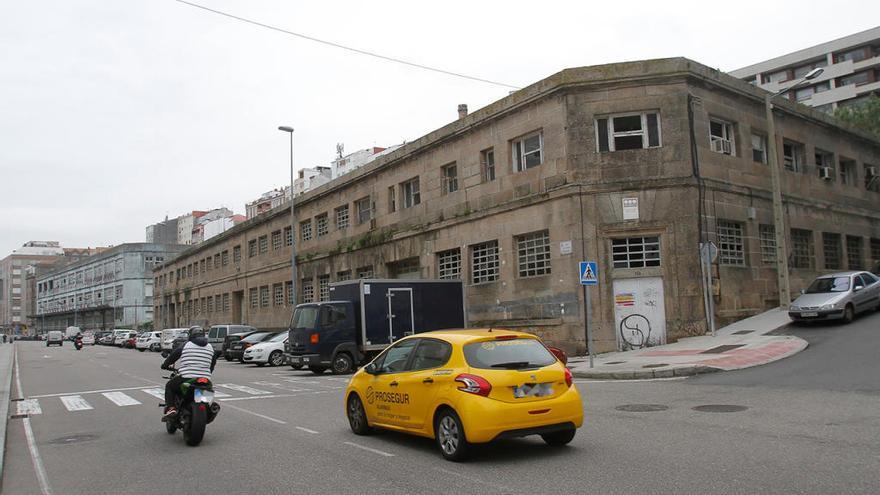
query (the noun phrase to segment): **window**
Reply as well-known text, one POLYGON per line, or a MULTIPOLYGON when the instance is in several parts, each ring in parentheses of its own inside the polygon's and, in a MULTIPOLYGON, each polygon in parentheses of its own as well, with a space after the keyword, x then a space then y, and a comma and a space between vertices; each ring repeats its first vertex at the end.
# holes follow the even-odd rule
POLYGON ((400 184, 403 200, 403 208, 408 208, 420 204, 420 185, 418 176, 417 177, 400 184))
POLYGON ((393 213, 397 210, 396 197, 396 187, 391 185, 388 189, 388 205, 389 213, 393 213))
POLYGON ((871 50, 869 46, 864 46, 846 52, 838 53, 834 55, 834 62, 839 63, 844 61, 851 60, 854 62, 857 62, 871 57, 871 50))
POLYGON ((841 250, 841 238, 840 234, 824 232, 822 235, 823 241, 824 269, 837 270, 841 268, 842 255, 841 250))
POLYGON ((487 182, 495 180, 495 157, 493 148, 489 148, 481 152, 481 182, 487 182))
POLYGON ((839 163, 839 172, 840 180, 842 184, 851 186, 856 184, 856 163, 852 160, 845 159, 841 157, 839 163))
POLYGON ((187 266, 187 278, 192 278, 193 276, 193 266, 194 265, 190 264, 188 265, 187 266))
POLYGON ((861 72, 839 78, 837 82, 837 87, 840 87, 850 85, 860 86, 872 82, 872 73, 868 71, 861 72))
POLYGON ((795 172, 802 172, 805 161, 805 156, 804 145, 802 144, 791 141, 783 141, 783 164, 786 169, 795 172))
POLYGON ((603 152, 649 148, 661 146, 658 113, 642 113, 604 117, 596 120, 597 138, 599 151, 603 152))
POLYGON ((263 235, 258 238, 259 253, 264 254, 268 252, 268 237, 267 235, 263 235))
POLYGON ((267 286, 260 286, 260 307, 268 307, 270 300, 270 292, 268 284, 267 286))
POLYGON ((281 230, 278 230, 271 233, 272 246, 273 250, 277 250, 281 248, 282 244, 282 237, 281 230))
POLYGON ((366 197, 355 201, 356 213, 357 211, 358 224, 362 224, 367 222, 372 219, 372 203, 369 197, 366 197))
POLYGON ((233 262, 235 263, 239 263, 241 259, 241 247, 240 245, 236 245, 233 249, 233 262))
POLYGON ((256 288, 250 288, 249 291, 250 308, 257 308, 259 304, 258 293, 258 289, 256 288))
POLYGON ((875 192, 880 191, 880 175, 878 175, 878 171, 876 166, 870 165, 866 163, 863 164, 864 168, 864 176, 865 186, 866 190, 873 191, 875 192))
POLYGON ((214 311, 214 296, 208 296, 207 299, 207 312, 209 313, 213 313, 214 311))
POLYGON ((257 252, 257 243, 256 239, 255 239, 248 241, 248 257, 252 257, 256 256, 257 252))
POLYGON ((719 244, 719 261, 720 265, 745 266, 745 258, 743 240, 743 227, 741 223, 719 220, 717 226, 717 232, 719 244))
POLYGON ((453 163, 444 166, 441 168, 442 186, 442 194, 450 194, 458 191, 457 163, 453 163))
POLYGON ((349 209, 348 205, 344 205, 335 209, 336 229, 346 229, 349 225, 349 209))
POLYGON ((377 359, 376 363, 377 373, 383 374, 400 372, 405 370, 411 354, 417 344, 419 339, 409 339, 401 342, 390 347, 377 359))
POLYGON ((329 231, 328 217, 326 213, 315 216, 316 228, 317 237, 321 237, 327 235, 329 231))
POLYGON ((473 284, 478 284, 492 282, 498 280, 499 276, 499 249, 497 240, 483 243, 477 244, 471 246, 471 268, 472 275, 471 280, 473 284))
POLYGON ((222 310, 227 313, 230 309, 230 304, 229 293, 224 293, 222 296, 222 310))
MULTIPOLYGON (((815 164, 820 178, 826 178, 823 174, 828 173, 824 169, 833 169, 834 163, 834 157, 832 153, 816 148, 815 147, 814 154, 815 164)), ((832 181, 834 178, 833 174, 829 175, 829 176, 832 181)))
POLYGON ((846 237, 847 249, 847 254, 848 268, 851 270, 860 270, 864 269, 864 263, 862 251, 863 249, 863 237, 847 235, 846 237))
POLYGON ((427 339, 419 339, 419 344, 416 349, 413 358, 409 371, 425 370, 442 366, 448 361, 453 349, 450 344, 439 340, 427 339))
POLYGON ((735 150, 734 127, 732 123, 717 119, 712 118, 710 121, 709 132, 710 130, 710 149, 714 152, 735 156, 735 150))
POLYGON ((801 229, 791 229, 792 248, 791 263, 792 268, 802 268, 809 269, 813 267, 814 250, 813 245, 812 231, 801 229))
POLYGON ((870 238, 870 252, 872 260, 876 263, 880 262, 880 239, 874 238, 870 238))
POLYGON ((346 281, 351 279, 351 270, 344 270, 346 271, 341 271, 337 272, 336 276, 336 280, 339 281, 346 281))
POLYGON ((753 161, 764 164, 767 164, 767 138, 762 135, 752 133, 751 138, 753 158, 753 161))
POLYGON ((360 279, 369 278, 373 278, 374 274, 373 267, 374 266, 370 265, 369 266, 361 267, 357 269, 356 274, 356 278, 360 279))
POLYGON ((289 281, 284 283, 285 287, 286 300, 288 305, 292 305, 294 304, 293 297, 293 286, 292 282, 289 281))
POLYGON ((329 292, 330 274, 318 275, 319 299, 321 301, 329 301, 329 292))
POLYGON ((536 132, 513 141, 512 146, 513 168, 514 172, 520 172, 543 164, 543 137, 541 132, 536 132))
POLYGON ((308 241, 312 239, 312 225, 311 220, 307 220, 300 223, 300 236, 301 242, 308 241))
POLYGON ((421 273, 420 266, 420 261, 419 257, 413 257, 387 264, 388 268, 389 278, 400 279, 415 279, 420 278, 421 273))
POLYGON ((314 302, 314 288, 313 281, 311 278, 302 279, 301 285, 302 301, 304 303, 309 303, 314 302))
POLYGON ((229 263, 229 254, 228 250, 225 250, 221 252, 221 265, 226 267, 229 263))
POLYGON ((659 236, 640 236, 618 239, 612 239, 612 256, 614 268, 632 268, 659 267, 661 262, 659 236))
POLYGON ((777 248, 775 233, 775 226, 762 224, 759 227, 759 231, 761 254, 762 262, 769 264, 777 262, 776 250, 777 248))
POLYGON ((457 248, 450 250, 444 251, 437 253, 438 271, 438 278, 443 279, 461 279, 461 250, 457 248))
POLYGON ((292 228, 288 226, 283 229, 284 245, 287 246, 291 246, 292 244, 292 228))
POLYGON ((206 267, 206 263, 205 259, 204 259, 200 261, 199 266, 200 273, 204 274, 205 273, 207 269, 206 267))
POLYGON ((283 284, 279 283, 273 285, 273 298, 275 306, 283 306, 285 302, 284 295, 285 297, 283 284))
POLYGON ((519 277, 532 277, 536 276, 547 275, 551 273, 550 247, 549 231, 545 230, 543 231, 524 235, 516 237, 518 272, 519 277))

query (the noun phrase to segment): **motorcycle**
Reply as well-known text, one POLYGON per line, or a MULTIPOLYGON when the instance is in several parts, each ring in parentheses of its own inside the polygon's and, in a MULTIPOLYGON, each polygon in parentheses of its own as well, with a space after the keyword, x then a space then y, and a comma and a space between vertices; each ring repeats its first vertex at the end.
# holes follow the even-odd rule
MULTIPOLYGON (((180 393, 176 394, 174 407, 178 413, 166 420, 166 429, 169 434, 174 434, 177 429, 181 429, 186 444, 190 446, 196 446, 202 441, 207 424, 213 422, 220 410, 220 405, 214 402, 214 395, 213 386, 210 380, 206 378, 195 378, 182 383, 180 393)), ((179 374, 172 372, 171 376, 165 378, 173 378, 179 374)), ((158 407, 165 407, 164 403, 158 407)))
POLYGON ((76 350, 81 350, 83 346, 82 339, 78 337, 74 340, 74 346, 76 350))

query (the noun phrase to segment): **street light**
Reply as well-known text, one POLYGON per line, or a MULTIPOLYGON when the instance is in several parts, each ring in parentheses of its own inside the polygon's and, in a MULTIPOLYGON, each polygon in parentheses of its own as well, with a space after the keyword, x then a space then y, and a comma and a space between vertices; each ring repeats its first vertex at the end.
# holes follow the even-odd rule
POLYGON ((774 93, 767 93, 764 98, 767 123, 768 140, 768 163, 771 173, 773 200, 774 224, 776 243, 776 264, 780 307, 787 309, 791 302, 791 298, 788 277, 787 237, 784 225, 784 217, 776 141, 775 121, 773 111, 772 99, 789 91, 819 76, 823 73, 823 68, 815 68, 789 87, 774 93))
POLYGON ((296 281, 297 277, 295 239, 295 220, 294 197, 294 172, 293 149, 293 138, 294 128, 287 126, 279 126, 278 130, 288 133, 290 137, 290 191, 291 195, 290 202, 291 245, 291 304, 295 307, 297 298, 296 281))

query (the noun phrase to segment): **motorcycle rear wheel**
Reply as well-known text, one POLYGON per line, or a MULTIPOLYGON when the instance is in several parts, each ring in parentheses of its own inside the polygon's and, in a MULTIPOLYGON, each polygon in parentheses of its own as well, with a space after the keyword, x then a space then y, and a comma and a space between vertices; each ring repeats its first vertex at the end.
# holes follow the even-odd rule
POLYGON ((199 408, 205 404, 199 404, 193 403, 188 406, 189 410, 189 420, 184 424, 183 435, 188 446, 196 446, 201 442, 205 432, 207 421, 207 413, 206 408, 199 408))

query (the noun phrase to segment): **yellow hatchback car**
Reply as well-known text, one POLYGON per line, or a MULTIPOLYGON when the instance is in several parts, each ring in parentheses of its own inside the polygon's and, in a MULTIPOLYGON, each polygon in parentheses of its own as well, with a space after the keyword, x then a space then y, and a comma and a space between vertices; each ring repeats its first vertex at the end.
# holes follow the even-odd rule
POLYGON ((435 438, 444 458, 455 461, 466 458, 471 444, 489 442, 495 439, 539 435, 550 445, 564 445, 570 442, 583 422, 583 406, 570 372, 536 336, 527 333, 495 329, 447 330, 422 333, 404 338, 389 347, 352 377, 346 391, 346 412, 352 432, 365 435, 375 427, 435 438))

